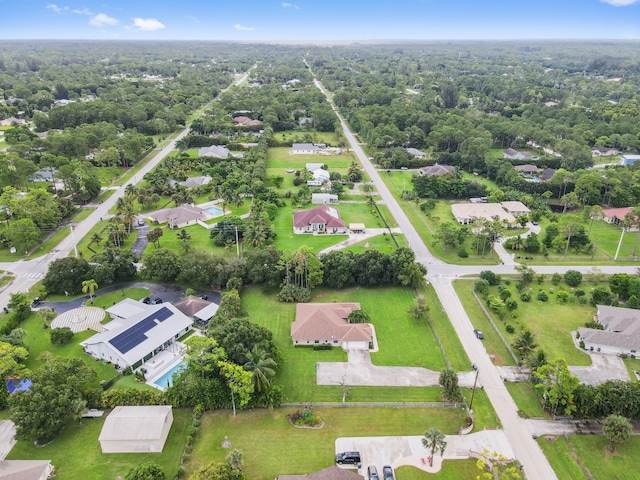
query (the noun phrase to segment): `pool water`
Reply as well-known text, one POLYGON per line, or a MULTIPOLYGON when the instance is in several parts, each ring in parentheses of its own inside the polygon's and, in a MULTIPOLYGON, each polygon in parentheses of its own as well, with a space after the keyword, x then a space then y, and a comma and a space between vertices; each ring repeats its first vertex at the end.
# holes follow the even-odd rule
POLYGON ((173 375, 182 369, 186 366, 186 362, 182 361, 176 365, 166 372, 160 377, 153 382, 156 386, 160 387, 165 390, 168 388, 171 383, 173 375))
POLYGON ((212 215, 217 216, 223 215, 224 212, 223 211, 220 207, 215 206, 211 206, 211 207, 206 208, 206 210, 208 213, 212 215))

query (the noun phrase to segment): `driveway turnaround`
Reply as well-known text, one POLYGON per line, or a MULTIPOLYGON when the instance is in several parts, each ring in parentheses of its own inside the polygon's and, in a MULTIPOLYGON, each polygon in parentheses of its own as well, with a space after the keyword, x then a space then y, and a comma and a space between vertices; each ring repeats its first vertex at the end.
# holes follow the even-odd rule
POLYGON ((628 372, 622 359, 616 355, 593 352, 586 352, 591 356, 592 366, 569 366, 569 370, 574 376, 578 377, 581 383, 597 386, 609 380, 621 380, 627 382, 631 380, 628 372))
MULTIPOLYGON (((471 457, 475 457, 484 450, 498 453, 509 459, 516 459, 503 430, 486 430, 466 435, 447 435, 445 440, 447 444, 443 457, 436 453, 433 460, 433 466, 429 466, 428 457, 431 453, 422 446, 423 436, 374 437, 344 437, 336 439, 335 444, 336 453, 347 451, 359 451, 362 459, 362 466, 360 474, 365 475, 367 466, 375 465, 380 473, 384 465, 391 465, 394 469, 400 466, 411 465, 427 472, 436 473, 441 469, 442 461, 467 459, 471 457)), ((425 432, 430 427, 425 424, 425 432)))
MULTIPOLYGON (((316 363, 317 385, 338 385, 344 383, 350 386, 393 386, 416 387, 435 386, 439 385, 439 372, 420 367, 386 366, 376 366, 372 364, 369 350, 359 349, 348 349, 348 362, 320 362, 316 363)), ((475 372, 463 372, 458 375, 460 386, 472 387, 475 377, 475 372)))

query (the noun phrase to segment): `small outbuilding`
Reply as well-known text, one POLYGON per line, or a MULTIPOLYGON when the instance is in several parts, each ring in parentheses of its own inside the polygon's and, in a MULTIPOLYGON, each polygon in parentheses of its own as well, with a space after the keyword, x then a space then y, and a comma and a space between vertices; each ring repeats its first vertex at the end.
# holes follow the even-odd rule
POLYGON ((163 449, 173 422, 172 406, 117 406, 107 417, 99 437, 102 453, 140 453, 145 452, 160 453, 163 449))

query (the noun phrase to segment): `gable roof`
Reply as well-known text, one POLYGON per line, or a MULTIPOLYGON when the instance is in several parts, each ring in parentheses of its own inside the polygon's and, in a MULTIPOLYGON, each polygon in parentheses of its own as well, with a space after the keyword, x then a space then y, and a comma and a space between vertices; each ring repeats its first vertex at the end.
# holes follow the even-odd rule
POLYGON ((603 211, 603 215, 609 218, 617 218, 623 220, 625 216, 633 211, 633 207, 622 207, 618 208, 604 209, 603 211))
POLYGON ((50 460, 0 460, 0 480, 39 480, 43 478, 48 478, 50 473, 54 470, 50 460))
POLYGON ((125 318, 125 319, 137 314, 147 311, 147 305, 141 302, 134 300, 130 298, 125 298, 116 304, 106 309, 106 313, 107 313, 113 317, 125 318))
POLYGON ((518 152, 518 151, 512 148, 507 148, 507 149, 503 151, 503 153, 504 155, 513 156, 519 153, 518 152))
POLYGON ((115 440, 124 441, 133 441, 156 440, 161 438, 165 423, 171 411, 172 406, 117 406, 113 410, 106 418, 101 432, 99 436, 99 441, 111 441, 115 440))
POLYGON ((580 327, 578 331, 582 339, 587 343, 622 348, 628 350, 640 350, 640 310, 602 305, 597 305, 597 314, 598 320, 605 328, 605 330, 600 330, 580 327))
POLYGON ((205 157, 228 158, 230 155, 230 151, 226 147, 215 145, 207 147, 203 147, 198 150, 198 157, 205 157))
POLYGON ((370 341, 372 334, 370 324, 348 324, 347 317, 352 311, 360 309, 360 303, 353 303, 297 303, 296 308, 296 319, 291 326, 291 336, 294 341, 310 341, 336 339, 341 342, 348 341, 370 341))
POLYGON ((455 173, 455 167, 448 165, 440 164, 436 164, 432 166, 423 167, 419 169, 419 174, 425 176, 442 176, 451 174, 455 173))
POLYGON ((316 151, 317 147, 311 143, 293 143, 292 145, 292 149, 295 150, 312 150, 316 151))
POLYGON ((508 213, 517 212, 524 212, 529 213, 530 209, 520 201, 505 201, 500 204, 508 213))
POLYGON ((328 227, 345 227, 345 223, 341 220, 339 211, 334 207, 324 204, 310 210, 303 210, 294 212, 294 227, 302 228, 312 224, 324 224, 328 227))

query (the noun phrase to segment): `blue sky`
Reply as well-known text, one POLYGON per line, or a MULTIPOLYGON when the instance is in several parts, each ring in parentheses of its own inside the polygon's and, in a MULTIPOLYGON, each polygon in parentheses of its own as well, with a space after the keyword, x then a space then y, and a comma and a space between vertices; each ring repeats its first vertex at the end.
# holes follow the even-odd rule
POLYGON ((640 0, 288 0, 284 1, 264 0, 107 0, 103 1, 79 0, 0 0, 0 39, 147 39, 263 41, 309 41, 403 39, 587 39, 591 38, 640 39, 640 0))

